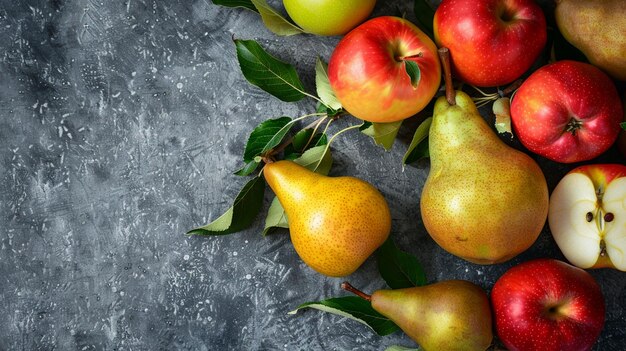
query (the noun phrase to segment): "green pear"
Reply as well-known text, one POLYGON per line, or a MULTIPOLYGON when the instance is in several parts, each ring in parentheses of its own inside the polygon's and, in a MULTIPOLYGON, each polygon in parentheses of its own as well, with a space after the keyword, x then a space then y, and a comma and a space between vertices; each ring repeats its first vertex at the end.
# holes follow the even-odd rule
POLYGON ((371 301, 373 309, 391 320, 426 351, 484 351, 489 347, 493 338, 492 325, 492 317, 489 300, 484 290, 471 282, 462 280, 440 281, 426 286, 391 290, 377 290, 370 296, 363 293, 346 283, 341 285, 345 289, 371 301))
POLYGON ((265 179, 278 198, 285 211, 289 225, 291 239, 296 251, 304 262, 318 272, 328 276, 337 277, 351 274, 387 239, 391 228, 391 217, 388 205, 381 193, 373 185, 354 177, 330 177, 313 172, 291 161, 279 161, 266 164, 263 171, 265 179))
POLYGON ((619 80, 626 81, 626 2, 622 0, 556 0, 555 16, 558 28, 568 42, 583 52, 589 61, 619 80))
MULTIPOLYGON (((545 178, 537 163, 527 155, 506 145, 487 124, 468 95, 460 91, 454 92, 450 79, 446 78, 447 97, 439 97, 435 104, 433 120, 429 132, 430 171, 422 191, 420 202, 421 216, 427 231, 440 246, 449 252, 474 263, 491 264, 508 260, 530 247, 538 237, 546 221, 548 209, 548 190, 545 178)), ((443 68, 449 77, 449 59, 441 57, 447 63, 443 68)))

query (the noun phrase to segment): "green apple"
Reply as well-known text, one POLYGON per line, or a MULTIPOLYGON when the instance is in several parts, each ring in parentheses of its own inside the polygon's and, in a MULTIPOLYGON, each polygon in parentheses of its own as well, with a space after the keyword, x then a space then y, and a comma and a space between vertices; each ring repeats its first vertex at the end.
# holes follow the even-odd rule
POLYGON ((283 3, 286 10, 292 20, 307 32, 318 35, 341 35, 346 33, 369 17, 375 5, 376 0, 284 0, 283 3))

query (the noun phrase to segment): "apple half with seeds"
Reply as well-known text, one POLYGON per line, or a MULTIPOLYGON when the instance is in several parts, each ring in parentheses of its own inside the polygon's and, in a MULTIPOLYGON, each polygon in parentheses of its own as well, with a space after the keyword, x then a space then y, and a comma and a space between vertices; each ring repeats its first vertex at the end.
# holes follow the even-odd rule
POLYGON ((565 175, 555 188, 550 198, 548 220, 550 229, 557 244, 567 259, 573 264, 581 268, 614 268, 626 272, 626 166, 618 164, 596 164, 582 166, 574 169, 565 175))

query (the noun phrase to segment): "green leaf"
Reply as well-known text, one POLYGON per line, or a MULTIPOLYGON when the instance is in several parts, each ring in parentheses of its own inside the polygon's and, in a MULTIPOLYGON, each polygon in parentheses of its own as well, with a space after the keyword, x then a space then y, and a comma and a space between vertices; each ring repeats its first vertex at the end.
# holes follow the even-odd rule
POLYGON ((316 70, 316 90, 318 95, 325 105, 334 110, 338 110, 342 108, 341 104, 337 98, 330 84, 327 69, 327 64, 318 56, 316 63, 315 72, 316 70))
POLYGON ((279 118, 267 120, 258 125, 251 133, 247 142, 244 153, 244 163, 252 162, 256 156, 260 156, 277 146, 278 146, 293 125, 292 119, 288 117, 279 117, 279 118))
POLYGON ((270 234, 274 229, 279 228, 289 228, 287 217, 283 208, 277 197, 274 198, 268 210, 268 213, 266 218, 263 232, 263 236, 270 234))
POLYGON ((283 159, 294 160, 302 156, 303 152, 304 152, 316 146, 323 145, 327 144, 327 136, 323 133, 316 133, 316 135, 311 137, 313 130, 312 128, 308 128, 298 132, 294 137, 291 144, 288 145, 285 149, 283 159))
POLYGON ((426 281, 425 273, 417 258, 409 254, 398 249, 389 237, 377 251, 377 260, 379 271, 381 275, 389 287, 393 289, 399 289, 424 285, 426 281))
POLYGON ((312 139, 313 135, 313 128, 308 128, 299 131, 294 137, 292 141, 292 145, 295 150, 299 152, 304 152, 305 147, 309 145, 315 145, 312 139))
POLYGON ((246 8, 255 12, 259 12, 258 11, 255 6, 254 6, 250 0, 211 0, 214 4, 223 6, 228 7, 241 7, 246 8))
POLYGON ((236 198, 232 207, 230 208, 221 216, 207 225, 191 230, 186 234, 193 235, 222 235, 234 233, 245 229, 251 225, 262 206, 265 188, 265 182, 263 177, 255 177, 244 185, 243 189, 239 193, 236 198))
POLYGON ((253 160, 249 162, 243 167, 243 168, 235 172, 234 174, 240 176, 247 176, 253 173, 257 168, 260 162, 255 161, 257 160, 253 160))
POLYGON ((312 142, 313 145, 314 143, 314 146, 318 146, 327 145, 328 143, 328 139, 326 134, 324 133, 318 133, 314 138, 312 142))
POLYGON ((432 117, 429 117, 422 122, 418 127, 414 134, 413 138, 403 158, 403 164, 409 164, 418 160, 425 157, 429 156, 428 142, 428 138, 431 122, 432 124, 432 117))
POLYGON ((291 148, 286 148, 285 153, 283 157, 284 160, 294 160, 301 156, 301 154, 297 152, 296 152, 291 148))
POLYGON ((314 129, 308 128, 298 132, 294 137, 291 144, 286 147, 284 151, 284 159, 293 160, 298 158, 302 156, 302 153, 316 146, 326 145, 328 141, 326 134, 322 133, 316 133, 316 135, 311 138, 311 135, 314 129))
POLYGON ((622 122, 621 124, 620 122, 620 127, 624 130, 626 131, 626 122, 622 122))
POLYGON ((411 82, 411 84, 415 90, 418 86, 421 78, 421 72, 419 67, 417 63, 413 61, 406 59, 408 60, 404 60, 406 73, 407 73, 410 78, 411 82))
POLYGON ((327 144, 327 138, 326 134, 322 133, 318 133, 314 136, 312 136, 313 130, 312 128, 308 128, 299 131, 293 138, 292 145, 295 150, 299 152, 303 152, 313 147, 327 144))
POLYGON ((297 163, 308 169, 321 174, 327 175, 330 171, 333 161, 330 150, 326 145, 320 145, 312 148, 303 153, 303 155, 293 161, 297 163))
POLYGON ((369 136, 374 140, 376 144, 384 147, 387 151, 391 149, 403 121, 401 119, 400 121, 388 123, 376 123, 366 122, 359 128, 361 132, 369 136))
POLYGON ((290 102, 301 100, 305 95, 303 86, 293 66, 277 59, 269 54, 254 40, 241 40, 234 40, 236 46, 238 59, 243 75, 251 84, 255 85, 283 101, 290 102))
POLYGON ((324 113, 329 117, 334 117, 344 113, 346 112, 342 108, 337 110, 335 110, 327 106, 322 103, 318 103, 316 110, 317 113, 324 113))
POLYGON ((396 324, 373 309, 370 302, 355 296, 347 296, 345 297, 333 298, 317 302, 309 302, 302 304, 288 314, 295 314, 300 310, 304 308, 312 308, 342 316, 357 321, 366 325, 373 329, 377 334, 382 336, 390 334, 400 329, 396 324))
POLYGON ((432 39, 434 39, 433 23, 434 19, 435 11, 432 6, 428 0, 415 0, 414 5, 414 13, 416 17, 417 21, 417 26, 421 29, 432 39))
POLYGON ((261 16, 263 22, 268 29, 275 34, 283 36, 289 36, 304 33, 304 30, 290 22, 281 15, 264 0, 250 0, 251 2, 256 8, 261 16))

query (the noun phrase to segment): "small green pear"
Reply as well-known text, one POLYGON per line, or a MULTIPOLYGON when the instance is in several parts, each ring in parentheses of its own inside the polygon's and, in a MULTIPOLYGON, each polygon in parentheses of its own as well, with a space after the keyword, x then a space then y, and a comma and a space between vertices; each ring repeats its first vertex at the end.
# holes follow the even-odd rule
POLYGON ((267 182, 278 198, 286 213, 292 242, 296 251, 304 262, 319 273, 334 277, 346 276, 354 272, 388 237, 391 227, 391 217, 388 205, 381 193, 373 185, 354 177, 329 177, 311 171, 295 162, 285 160, 266 164, 263 173, 267 182))
POLYGON ((492 315, 489 300, 484 290, 475 284, 464 280, 451 280, 439 282, 425 286, 391 290, 377 290, 371 296, 364 294, 347 283, 342 284, 343 288, 371 301, 373 309, 391 320, 401 328, 410 338, 416 342, 426 351, 485 351, 490 345, 493 339, 492 322, 492 315))
POLYGON ((445 250, 468 261, 481 264, 492 264, 508 260, 530 247, 538 237, 546 221, 548 210, 548 188, 542 171, 535 161, 523 152, 514 149, 502 142, 481 116, 471 98, 461 91, 455 92, 452 87, 449 68, 449 57, 441 58, 445 62, 447 97, 440 97, 435 103, 433 120, 429 132, 430 171, 421 194, 420 205, 422 219, 428 233, 445 250))
POLYGON ((622 0, 556 0, 555 16, 558 28, 568 42, 583 52, 589 61, 615 78, 626 82, 626 2, 622 0))

